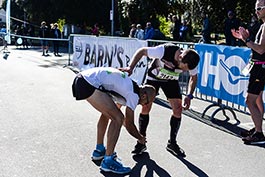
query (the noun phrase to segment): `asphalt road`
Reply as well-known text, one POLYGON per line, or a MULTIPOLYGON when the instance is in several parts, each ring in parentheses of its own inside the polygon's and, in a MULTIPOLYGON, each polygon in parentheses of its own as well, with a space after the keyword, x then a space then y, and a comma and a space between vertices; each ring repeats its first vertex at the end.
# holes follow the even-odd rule
MULTIPOLYGON (((96 137, 96 126, 99 113, 84 101, 75 101, 71 92, 71 86, 75 73, 67 67, 68 61, 68 55, 63 53, 61 58, 52 56, 41 57, 41 50, 37 48, 24 50, 9 46, 10 54, 6 60, 2 58, 2 52, 0 57, 0 177, 116 177, 125 176, 99 172, 99 167, 91 161, 91 153, 95 147, 96 137)), ((249 128, 253 126, 248 115, 237 113, 237 122, 229 112, 226 120, 222 114, 218 114, 215 122, 210 121, 208 116, 201 118, 201 113, 210 104, 197 99, 193 99, 191 111, 184 112, 182 126, 178 138, 179 145, 185 150, 187 157, 183 159, 176 158, 165 150, 166 145, 169 135, 169 119, 171 115, 171 109, 167 107, 167 103, 161 93, 153 106, 147 137, 147 152, 140 156, 132 156, 130 152, 137 141, 122 128, 116 151, 124 164, 133 168, 132 173, 126 176, 133 177, 192 177, 196 176, 205 177, 265 177, 265 156, 264 145, 258 146, 251 146, 243 144, 238 134, 241 129, 249 128)), ((136 110, 136 118, 139 114, 140 106, 136 110)))

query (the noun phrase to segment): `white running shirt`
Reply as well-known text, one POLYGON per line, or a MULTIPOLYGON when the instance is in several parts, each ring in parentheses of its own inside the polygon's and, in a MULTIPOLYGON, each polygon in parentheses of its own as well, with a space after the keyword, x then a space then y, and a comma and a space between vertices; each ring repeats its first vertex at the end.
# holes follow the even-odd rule
POLYGON ((122 96, 125 100, 121 102, 117 101, 124 106, 128 106, 129 107, 134 111, 139 101, 139 97, 137 93, 134 92, 134 87, 132 81, 132 80, 128 75, 128 74, 117 69, 109 67, 96 67, 86 70, 82 71, 81 74, 88 83, 99 89, 102 87, 106 90, 109 91, 113 91, 117 93, 122 96))

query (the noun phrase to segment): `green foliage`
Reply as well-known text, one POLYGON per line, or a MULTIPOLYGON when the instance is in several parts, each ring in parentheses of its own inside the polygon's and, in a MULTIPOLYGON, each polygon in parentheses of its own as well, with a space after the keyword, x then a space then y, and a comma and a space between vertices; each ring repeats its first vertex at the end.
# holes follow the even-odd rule
MULTIPOLYGON (((234 10, 239 18, 246 22, 250 22, 250 17, 254 12, 255 0, 237 0, 233 1, 227 0, 217 0, 213 1, 209 0, 142 0, 110 0, 112 1, 100 0, 95 1, 89 0, 19 0, 11 0, 11 16, 24 21, 24 14, 26 14, 26 21, 39 26, 41 21, 45 20, 48 24, 59 20, 60 23, 79 24, 79 25, 92 26, 96 23, 99 23, 101 29, 107 33, 109 33, 111 28, 111 22, 109 18, 111 7, 111 2, 114 1, 115 5, 114 13, 115 31, 120 30, 128 32, 131 24, 134 23, 140 23, 144 27, 147 21, 151 21, 155 29, 159 25, 162 32, 167 35, 169 32, 168 22, 166 18, 170 13, 178 16, 191 22, 192 26, 194 27, 193 31, 199 31, 196 29, 201 27, 202 23, 200 15, 202 11, 208 12, 213 28, 213 32, 222 33, 225 19, 229 10, 234 10)), ((6 0, 3 0, 3 8, 5 8, 6 0)))
POLYGON ((158 15, 157 18, 158 18, 160 23, 159 28, 162 33, 166 36, 170 36, 170 28, 171 22, 166 19, 168 18, 161 16, 158 15))
POLYGON ((60 19, 60 17, 57 21, 58 25, 58 29, 59 27, 60 31, 63 31, 63 26, 65 25, 66 21, 65 19, 60 19))

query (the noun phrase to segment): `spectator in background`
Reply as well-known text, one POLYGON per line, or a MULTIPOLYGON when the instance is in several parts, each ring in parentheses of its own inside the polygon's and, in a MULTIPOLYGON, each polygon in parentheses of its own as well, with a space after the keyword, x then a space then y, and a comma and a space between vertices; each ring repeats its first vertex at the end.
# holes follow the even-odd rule
MULTIPOLYGON (((34 26, 30 24, 28 28, 28 31, 27 32, 30 37, 34 37, 35 35, 35 30, 34 26)), ((33 44, 32 40, 33 41, 32 39, 28 39, 29 45, 32 46, 33 44)))
POLYGON ((15 29, 15 35, 19 35, 17 36, 15 36, 15 43, 16 47, 17 47, 22 44, 22 38, 21 40, 22 30, 21 28, 18 24, 15 29))
POLYGON ((135 37, 136 29, 136 24, 132 24, 131 27, 129 34, 130 39, 131 38, 134 38, 135 37))
POLYGON ((153 39, 154 33, 154 28, 152 26, 151 22, 147 22, 146 24, 145 33, 144 31, 145 35, 144 37, 145 41, 147 39, 153 39))
POLYGON ((168 13, 167 21, 169 21, 169 31, 171 36, 169 37, 173 38, 173 31, 174 25, 172 17, 174 15, 170 13, 169 15, 168 13))
POLYGON ((143 40, 144 38, 144 31, 141 27, 141 24, 137 24, 136 29, 135 36, 134 37, 138 39, 143 40))
POLYGON ((232 46, 236 46, 237 45, 237 41, 235 37, 232 34, 231 30, 233 29, 238 30, 239 26, 240 26, 240 22, 239 19, 236 18, 234 13, 233 11, 229 11, 227 14, 227 17, 225 21, 225 27, 224 31, 226 43, 226 45, 232 46))
POLYGON ((173 15, 172 18, 173 27, 172 32, 174 42, 175 41, 179 41, 180 39, 180 34, 181 20, 179 18, 178 19, 176 15, 173 15))
POLYGON ((203 22, 202 29, 202 33, 203 43, 205 43, 210 44, 211 42, 211 25, 208 17, 206 13, 204 11, 201 15, 203 21, 202 24, 203 22))
POLYGON ((180 41, 187 41, 187 37, 189 30, 187 23, 187 22, 188 21, 184 20, 181 26, 179 31, 181 31, 179 33, 180 37, 180 41))
POLYGON ((29 36, 34 37, 35 35, 35 29, 34 25, 29 25, 28 32, 29 36))
POLYGON ((82 24, 84 25, 81 25, 80 30, 80 34, 87 34, 86 28, 86 24, 82 24))
MULTIPOLYGON (((53 28, 51 30, 51 34, 52 36, 50 37, 57 39, 61 39, 61 32, 59 28, 58 29, 58 24, 56 23, 54 23, 53 28)), ((59 51, 59 42, 58 40, 54 40, 53 42, 54 54, 56 56, 60 56, 59 51)))
MULTIPOLYGON (((23 26, 25 25, 21 26, 22 34, 22 36, 28 36, 28 31, 27 26, 23 26)), ((22 41, 23 48, 28 48, 28 43, 27 38, 23 37, 22 39, 23 43, 22 41)))
POLYGON ((99 36, 100 32, 99 33, 99 29, 97 22, 92 29, 91 32, 92 36, 93 35, 99 36))
MULTIPOLYGON (((42 38, 48 38, 49 36, 49 28, 47 26, 45 21, 43 21, 42 20, 41 25, 39 32, 39 37, 42 38)), ((44 39, 41 39, 41 44, 43 53, 42 56, 46 56, 50 55, 48 53, 48 41, 44 39)))
POLYGON ((251 41, 255 41, 255 37, 258 32, 260 28, 261 24, 258 19, 256 15, 254 15, 251 17, 251 21, 248 27, 249 35, 250 33, 249 39, 250 37, 251 41))

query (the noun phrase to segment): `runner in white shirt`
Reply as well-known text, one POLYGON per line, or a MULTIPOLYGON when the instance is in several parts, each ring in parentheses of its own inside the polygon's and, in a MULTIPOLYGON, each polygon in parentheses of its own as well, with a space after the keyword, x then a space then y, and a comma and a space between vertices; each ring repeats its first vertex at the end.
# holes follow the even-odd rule
MULTIPOLYGON (((146 83, 155 87, 157 94, 160 88, 161 88, 166 96, 172 108, 173 113, 170 119, 170 137, 166 149, 171 153, 176 156, 185 157, 185 153, 178 145, 176 140, 178 131, 181 123, 181 119, 182 109, 188 109, 190 106, 190 102, 193 97, 193 93, 195 89, 197 81, 197 66, 199 62, 199 56, 196 51, 190 49, 183 51, 177 46, 171 43, 167 43, 154 47, 143 47, 137 50, 134 55, 130 64, 129 67, 121 69, 124 71, 128 71, 129 75, 133 72, 134 68, 139 60, 144 56, 146 56, 153 59, 148 70, 146 83), (190 78, 188 88, 188 93, 184 100, 183 106, 182 103, 182 97, 180 88, 178 80, 181 72, 189 71, 191 77, 190 78)), ((144 106, 143 105, 141 113, 139 117, 139 127, 140 133, 144 136, 146 136, 146 131, 149 121, 149 113, 151 109, 152 103, 149 104, 144 106)), ((140 154, 146 150, 146 145, 139 142, 136 143, 135 149, 131 152, 136 154, 140 154)))
POLYGON ((129 173, 132 169, 129 167, 124 167, 120 162, 116 160, 117 156, 114 150, 120 133, 120 129, 124 122, 124 124, 128 132, 140 142, 144 143, 146 138, 139 133, 134 123, 134 111, 137 105, 138 104, 145 105, 154 100, 156 94, 154 87, 149 85, 139 86, 125 73, 114 68, 106 67, 99 67, 97 68, 93 68, 80 72, 75 78, 72 86, 73 96, 78 100, 82 100, 86 99, 93 107, 102 113, 98 122, 97 131, 97 146, 92 155, 92 160, 100 161, 103 159, 101 166, 101 170, 108 172, 111 172, 121 174, 129 173), (107 147, 104 146, 104 138, 109 119, 111 120, 107 134, 107 147), (125 111, 125 116, 120 109, 121 105, 126 106, 125 111), (117 105, 114 103, 118 101, 117 105))

